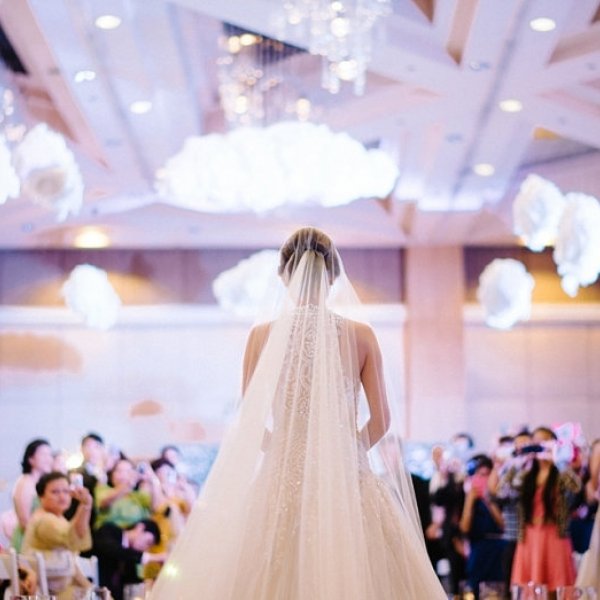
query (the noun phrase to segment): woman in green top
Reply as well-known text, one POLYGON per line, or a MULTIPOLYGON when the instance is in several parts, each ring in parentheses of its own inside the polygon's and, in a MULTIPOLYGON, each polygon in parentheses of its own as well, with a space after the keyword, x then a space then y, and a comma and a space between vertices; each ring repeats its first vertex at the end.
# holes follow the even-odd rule
POLYGON ((154 510, 161 504, 162 500, 159 481, 149 466, 144 463, 140 473, 135 468, 132 462, 127 459, 120 459, 108 476, 108 485, 98 485, 95 490, 95 502, 97 510, 95 525, 96 530, 106 523, 112 523, 122 528, 126 528, 142 519, 149 518, 154 510))
POLYGON ((26 447, 21 464, 22 473, 15 483, 12 496, 14 508, 18 519, 18 524, 13 533, 11 544, 19 553, 21 547, 25 528, 35 510, 39 505, 39 500, 36 491, 36 485, 42 475, 51 472, 53 465, 53 457, 51 448, 48 441, 44 439, 34 439, 26 447))

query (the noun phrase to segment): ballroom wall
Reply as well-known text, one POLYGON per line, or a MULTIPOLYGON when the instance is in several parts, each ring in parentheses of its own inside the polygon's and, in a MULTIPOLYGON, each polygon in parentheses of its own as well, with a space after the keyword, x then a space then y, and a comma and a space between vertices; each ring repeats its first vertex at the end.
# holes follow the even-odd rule
MULTIPOLYGON (((222 312, 211 294, 210 282, 219 272, 237 263, 247 251, 70 251, 0 252, 0 400, 2 431, 0 438, 0 509, 6 506, 24 445, 33 437, 47 436, 55 447, 74 451, 83 432, 96 430, 133 456, 152 456, 164 442, 210 442, 219 438, 223 421, 238 398, 241 357, 250 322, 222 312), (106 332, 87 329, 62 305, 59 290, 71 267, 87 261, 105 269, 125 304, 117 327, 106 332)), ((494 435, 522 423, 556 423, 567 419, 581 422, 588 437, 600 437, 600 289, 597 283, 574 302, 563 295, 546 258, 531 257, 530 269, 547 290, 538 289, 532 320, 506 333, 485 327, 480 309, 473 303, 476 278, 490 256, 510 250, 494 249, 429 248, 426 252, 391 250, 342 251, 349 272, 364 302, 370 305, 371 319, 383 349, 390 398, 402 419, 403 433, 416 440, 443 441, 460 428, 473 432, 481 448, 488 448, 494 435)))

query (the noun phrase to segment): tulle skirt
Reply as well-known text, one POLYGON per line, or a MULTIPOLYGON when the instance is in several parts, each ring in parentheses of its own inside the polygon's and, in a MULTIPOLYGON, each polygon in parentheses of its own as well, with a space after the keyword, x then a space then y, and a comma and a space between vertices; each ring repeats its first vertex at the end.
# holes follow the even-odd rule
MULTIPOLYGON (((339 498, 340 512, 328 515, 326 532, 320 515, 306 511, 307 499, 301 497, 304 491, 295 488, 294 472, 282 475, 267 464, 254 482, 251 500, 247 508, 244 526, 239 533, 235 551, 229 556, 221 551, 221 558, 207 557, 211 564, 210 573, 201 574, 204 555, 216 552, 220 539, 196 539, 186 542, 187 552, 179 548, 178 556, 186 556, 183 564, 171 561, 164 568, 177 576, 160 578, 152 594, 152 600, 436 600, 447 598, 427 556, 421 533, 416 531, 395 491, 367 467, 360 470, 361 520, 351 525, 345 520, 344 498, 339 498), (304 507, 301 515, 297 510, 298 506, 304 507)), ((321 497, 312 502, 315 511, 328 502, 321 497)), ((194 527, 192 519, 187 528, 194 527)))
POLYGON ((583 587, 591 586, 595 588, 600 596, 600 508, 596 514, 594 525, 589 548, 584 555, 580 564, 579 571, 577 577, 577 585, 583 587))

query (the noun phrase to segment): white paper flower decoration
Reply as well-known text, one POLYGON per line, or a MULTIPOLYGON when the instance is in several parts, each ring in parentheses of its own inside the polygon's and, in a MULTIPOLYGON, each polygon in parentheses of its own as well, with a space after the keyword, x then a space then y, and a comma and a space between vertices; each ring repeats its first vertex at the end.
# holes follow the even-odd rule
POLYGON ((546 245, 553 243, 557 235, 558 225, 566 204, 564 196, 555 184, 535 174, 530 174, 523 182, 513 204, 513 232, 523 238, 528 248, 534 251, 542 251, 546 245))
POLYGON ((212 287, 214 294, 221 307, 239 316, 255 317, 259 308, 263 305, 271 284, 277 272, 279 257, 279 252, 275 250, 263 250, 252 255, 246 259, 241 260, 236 266, 221 273, 214 279, 212 287))
POLYGON ((9 197, 12 198, 18 198, 20 191, 20 181, 11 161, 11 154, 4 140, 0 138, 0 204, 5 203, 9 197))
POLYGON ((58 221, 64 221, 69 214, 77 214, 81 208, 84 188, 82 177, 73 155, 67 146, 63 136, 49 129, 45 123, 40 123, 29 131, 14 151, 13 159, 16 170, 22 182, 22 192, 33 201, 56 212, 58 221))
POLYGON ((157 183, 157 190, 166 202, 205 212, 236 212, 247 211, 264 212, 286 204, 320 204, 326 206, 335 206, 349 203, 359 198, 385 197, 393 190, 398 173, 397 167, 387 154, 379 150, 368 150, 345 133, 334 133, 323 125, 318 126, 307 122, 283 122, 264 128, 242 128, 223 135, 217 134, 188 138, 180 152, 168 160, 157 183))
POLYGON ((553 256, 558 268, 558 273, 562 277, 561 284, 564 291, 571 297, 576 297, 579 286, 586 286, 595 282, 600 272, 600 202, 594 197, 579 193, 570 193, 566 195, 567 205, 561 220, 553 256))
POLYGON ((103 270, 88 264, 82 264, 74 268, 69 277, 63 285, 61 291, 68 307, 81 316, 89 327, 105 330, 110 328, 117 322, 121 301, 108 279, 107 273, 103 270))
POLYGON ((486 266, 479 278, 479 285, 477 296, 483 307, 485 315, 485 321, 489 326, 500 329, 508 329, 521 320, 526 320, 530 317, 532 293, 535 283, 533 278, 522 263, 513 259, 495 259, 486 266))

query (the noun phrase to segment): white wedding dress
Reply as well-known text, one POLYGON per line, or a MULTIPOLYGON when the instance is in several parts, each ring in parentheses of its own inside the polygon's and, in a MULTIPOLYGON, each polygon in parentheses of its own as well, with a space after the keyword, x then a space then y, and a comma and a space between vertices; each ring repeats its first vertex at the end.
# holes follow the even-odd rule
POLYGON ((395 488, 376 476, 370 468, 365 441, 357 423, 361 386, 359 325, 330 309, 329 282, 318 254, 305 252, 287 289, 286 301, 277 319, 261 330, 269 332, 234 423, 227 434, 206 485, 175 548, 153 588, 152 600, 437 600, 446 598, 426 553, 407 477, 395 488))
POLYGON ((600 508, 596 514, 589 547, 583 556, 578 571, 576 584, 581 587, 593 587, 600 598, 600 508))

